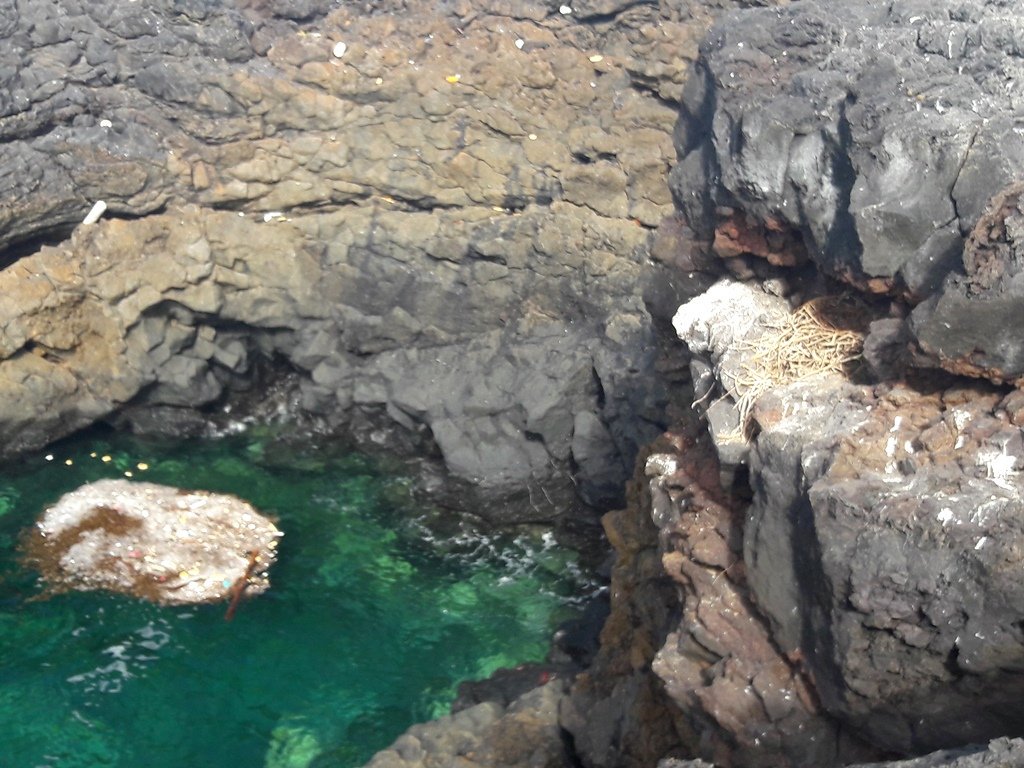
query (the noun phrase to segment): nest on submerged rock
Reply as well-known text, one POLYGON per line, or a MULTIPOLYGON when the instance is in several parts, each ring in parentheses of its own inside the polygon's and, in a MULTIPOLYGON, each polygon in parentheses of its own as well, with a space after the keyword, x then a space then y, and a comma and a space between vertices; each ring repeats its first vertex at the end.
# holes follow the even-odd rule
POLYGON ((746 358, 728 393, 736 401, 739 418, 738 438, 749 436, 753 421, 753 411, 758 399, 770 390, 826 373, 847 373, 852 364, 861 358, 868 320, 868 315, 864 308, 844 297, 824 296, 807 302, 792 312, 780 323, 766 328, 760 335, 737 342, 737 351, 746 358))
POLYGON ((231 614, 243 592, 260 593, 269 587, 267 570, 275 559, 280 532, 271 520, 237 497, 200 491, 185 491, 174 487, 112 479, 87 484, 69 493, 45 511, 26 536, 22 546, 28 562, 39 571, 51 592, 101 590, 126 594, 163 604, 190 604, 232 600, 231 614))

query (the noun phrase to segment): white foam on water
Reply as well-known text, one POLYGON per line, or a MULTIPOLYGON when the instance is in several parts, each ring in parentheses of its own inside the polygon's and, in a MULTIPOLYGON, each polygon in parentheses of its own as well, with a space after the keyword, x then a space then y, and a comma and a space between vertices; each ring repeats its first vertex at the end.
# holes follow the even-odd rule
POLYGON ((153 653, 160 650, 169 644, 172 638, 170 624, 165 620, 161 619, 156 621, 149 621, 120 642, 114 643, 102 650, 100 654, 111 659, 87 671, 69 676, 65 681, 79 688, 82 693, 116 694, 121 692, 129 681, 142 675, 148 666, 159 661, 160 656, 153 653))

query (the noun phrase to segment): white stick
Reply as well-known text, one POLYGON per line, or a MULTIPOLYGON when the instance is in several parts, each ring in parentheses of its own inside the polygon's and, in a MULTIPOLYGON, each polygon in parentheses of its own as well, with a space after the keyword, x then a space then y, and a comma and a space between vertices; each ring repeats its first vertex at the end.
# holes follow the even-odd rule
POLYGON ((89 212, 83 220, 82 224, 89 225, 97 223, 107 208, 105 201, 100 200, 95 202, 89 212))

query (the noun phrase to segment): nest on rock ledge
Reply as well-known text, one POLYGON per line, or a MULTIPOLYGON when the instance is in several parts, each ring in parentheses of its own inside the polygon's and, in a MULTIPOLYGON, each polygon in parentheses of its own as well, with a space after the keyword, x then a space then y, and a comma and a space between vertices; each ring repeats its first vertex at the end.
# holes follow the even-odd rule
POLYGON ((809 301, 792 312, 780 323, 768 328, 760 335, 740 341, 737 346, 746 359, 728 394, 736 401, 739 414, 739 437, 749 437, 753 420, 753 411, 757 401, 767 391, 826 373, 848 373, 851 365, 861 358, 869 317, 867 310, 854 301, 842 296, 822 296, 809 301))

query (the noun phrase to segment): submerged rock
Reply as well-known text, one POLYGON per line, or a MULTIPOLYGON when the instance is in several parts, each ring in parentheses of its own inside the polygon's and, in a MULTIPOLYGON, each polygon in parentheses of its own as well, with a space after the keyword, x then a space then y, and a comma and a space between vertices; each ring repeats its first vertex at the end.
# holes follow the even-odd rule
POLYGON ((573 764, 566 755, 564 742, 558 726, 558 707, 565 694, 565 681, 557 678, 522 695, 506 707, 494 701, 484 702, 432 722, 412 726, 389 747, 375 755, 365 768, 448 768, 455 765, 467 768, 566 768, 573 764))
POLYGON ((233 496, 109 478, 88 484, 66 494, 44 513, 27 538, 25 552, 54 591, 107 590, 166 604, 189 604, 234 599, 242 593, 260 594, 270 586, 266 571, 274 560, 280 531, 249 504, 233 496))

